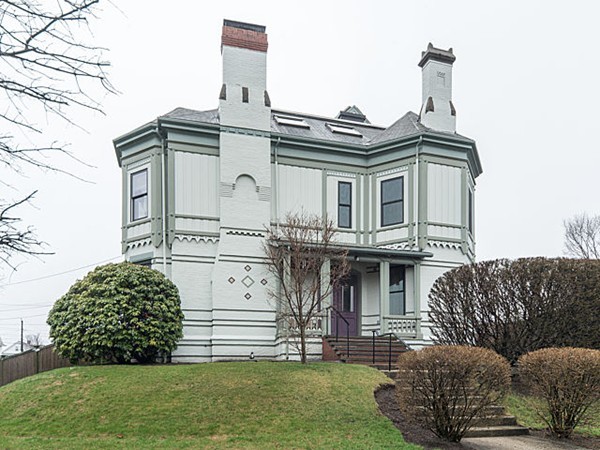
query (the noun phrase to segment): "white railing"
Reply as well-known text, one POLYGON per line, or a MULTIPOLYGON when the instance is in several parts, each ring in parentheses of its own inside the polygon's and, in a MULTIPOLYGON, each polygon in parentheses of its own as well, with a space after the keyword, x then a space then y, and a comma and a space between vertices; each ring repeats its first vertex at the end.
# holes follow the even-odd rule
MULTIPOLYGON (((279 315, 277 321, 277 332, 278 336, 285 335, 290 336, 299 335, 299 330, 292 315, 287 315, 279 315)), ((312 317, 306 329, 306 336, 323 336, 323 331, 326 326, 327 317, 327 313, 323 312, 313 317, 312 317)))
POLYGON ((394 333, 400 337, 416 338, 420 337, 420 324, 421 318, 413 316, 391 316, 383 316, 383 332, 386 333, 390 332, 394 333))

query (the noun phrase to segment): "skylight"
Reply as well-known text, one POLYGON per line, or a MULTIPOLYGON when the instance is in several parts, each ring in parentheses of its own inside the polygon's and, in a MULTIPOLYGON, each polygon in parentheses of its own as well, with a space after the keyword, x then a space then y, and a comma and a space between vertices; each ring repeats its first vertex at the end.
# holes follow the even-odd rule
POLYGON ((353 127, 330 123, 326 123, 327 127, 334 133, 344 134, 352 136, 361 137, 363 136, 360 132, 353 128, 353 127))
POLYGON ((296 127, 309 129, 310 125, 300 118, 293 117, 287 116, 281 116, 275 115, 274 117, 277 123, 281 125, 293 126, 296 127))

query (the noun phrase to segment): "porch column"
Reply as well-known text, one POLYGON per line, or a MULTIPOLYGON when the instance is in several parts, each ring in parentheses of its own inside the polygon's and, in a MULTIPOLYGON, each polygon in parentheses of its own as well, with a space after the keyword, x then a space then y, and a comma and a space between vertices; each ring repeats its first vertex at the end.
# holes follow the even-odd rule
MULTIPOLYGON (((321 311, 325 311, 327 307, 332 304, 332 289, 330 289, 328 287, 330 283, 330 274, 331 262, 327 261, 322 266, 320 275, 321 279, 320 285, 321 303, 321 311), (329 291, 326 296, 322 295, 329 289, 329 291)), ((321 325, 322 331, 324 335, 330 335, 331 327, 331 310, 327 310, 327 315, 323 317, 323 321, 321 325)))
POLYGON ((416 320, 416 339, 422 339, 421 326, 421 281, 420 283, 421 275, 421 266, 420 262, 416 262, 413 267, 413 275, 414 297, 414 308, 416 320))
POLYGON ((389 315, 389 271, 390 265, 388 261, 379 261, 380 287, 380 294, 379 298, 380 302, 380 328, 381 332, 386 333, 389 331, 386 323, 384 317, 389 315))

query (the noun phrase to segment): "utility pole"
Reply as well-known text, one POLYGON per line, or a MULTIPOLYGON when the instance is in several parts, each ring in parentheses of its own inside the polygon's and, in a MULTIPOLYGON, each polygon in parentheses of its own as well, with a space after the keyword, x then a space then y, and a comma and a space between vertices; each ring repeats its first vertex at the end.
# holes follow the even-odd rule
POLYGON ((23 353, 23 319, 21 319, 20 322, 20 352, 23 353))

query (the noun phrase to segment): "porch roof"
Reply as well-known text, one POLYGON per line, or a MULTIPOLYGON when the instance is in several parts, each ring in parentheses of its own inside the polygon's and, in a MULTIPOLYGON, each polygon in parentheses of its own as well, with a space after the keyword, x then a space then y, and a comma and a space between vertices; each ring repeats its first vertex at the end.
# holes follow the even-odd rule
POLYGON ((380 260, 421 260, 425 258, 433 257, 433 253, 429 252, 406 249, 393 249, 381 247, 363 246, 343 246, 348 250, 348 254, 350 257, 361 258, 372 258, 380 260))

